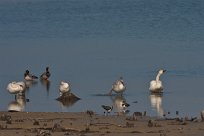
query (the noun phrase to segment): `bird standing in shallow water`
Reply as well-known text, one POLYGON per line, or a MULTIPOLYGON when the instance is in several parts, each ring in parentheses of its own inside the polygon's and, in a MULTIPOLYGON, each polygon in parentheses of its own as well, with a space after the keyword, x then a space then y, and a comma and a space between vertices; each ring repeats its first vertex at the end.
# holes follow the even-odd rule
POLYGON ((121 78, 117 80, 113 83, 112 88, 108 94, 108 95, 112 95, 112 91, 116 92, 117 93, 121 93, 122 96, 122 94, 126 89, 126 87, 122 77, 119 77, 121 78))
POLYGON ((107 111, 103 113, 105 114, 106 112, 106 115, 109 113, 113 110, 113 106, 110 106, 102 105, 102 108, 106 110, 107 111))
POLYGON ((63 94, 71 91, 69 83, 62 81, 61 81, 59 89, 60 93, 60 96, 64 95, 63 94))
POLYGON ((120 104, 121 113, 125 113, 125 114, 129 112, 130 111, 126 109, 131 105, 129 104, 125 101, 122 101, 120 104))
POLYGON ((115 110, 118 114, 123 115, 129 112, 129 110, 127 108, 131 105, 127 103, 125 98, 123 96, 117 95, 116 96, 112 96, 110 97, 113 102, 115 110))
POLYGON ((150 85, 149 90, 153 93, 161 93, 163 89, 162 81, 160 81, 160 77, 164 72, 165 74, 166 70, 159 70, 159 71, 156 77, 156 80, 152 80, 150 83, 150 85))
POLYGON ((36 79, 38 79, 38 77, 34 75, 30 74, 29 70, 26 70, 24 74, 24 79, 27 81, 32 81, 36 79))
POLYGON ((124 108, 126 108, 130 106, 131 105, 126 102, 127 101, 122 101, 121 106, 124 108))
POLYGON ((48 80, 48 79, 51 75, 49 71, 49 67, 46 67, 46 72, 45 72, 40 76, 41 80, 48 80))

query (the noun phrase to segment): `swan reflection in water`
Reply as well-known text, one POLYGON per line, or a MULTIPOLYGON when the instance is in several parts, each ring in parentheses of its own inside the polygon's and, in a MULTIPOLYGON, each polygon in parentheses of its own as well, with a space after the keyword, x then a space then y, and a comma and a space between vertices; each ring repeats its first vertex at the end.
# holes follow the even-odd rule
POLYGON ((162 107, 162 94, 151 94, 150 96, 151 106, 155 109, 156 109, 158 115, 161 117, 164 115, 164 111, 162 107))
POLYGON ((24 111, 26 102, 30 101, 29 100, 25 98, 25 94, 21 95, 16 95, 15 100, 15 101, 10 102, 8 105, 8 111, 13 112, 15 112, 24 111))
POLYGON ((126 109, 130 106, 126 101, 126 100, 123 96, 119 95, 115 95, 117 96, 111 96, 111 100, 113 101, 113 106, 115 107, 113 107, 119 115, 122 114, 123 115, 129 113, 129 110, 126 109))

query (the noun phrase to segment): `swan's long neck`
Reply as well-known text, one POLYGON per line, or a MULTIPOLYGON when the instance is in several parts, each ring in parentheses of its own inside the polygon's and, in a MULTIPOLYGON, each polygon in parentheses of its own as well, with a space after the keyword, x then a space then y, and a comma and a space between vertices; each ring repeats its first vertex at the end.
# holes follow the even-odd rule
POLYGON ((160 79, 161 74, 159 72, 156 77, 156 80, 157 82, 161 80, 160 79))

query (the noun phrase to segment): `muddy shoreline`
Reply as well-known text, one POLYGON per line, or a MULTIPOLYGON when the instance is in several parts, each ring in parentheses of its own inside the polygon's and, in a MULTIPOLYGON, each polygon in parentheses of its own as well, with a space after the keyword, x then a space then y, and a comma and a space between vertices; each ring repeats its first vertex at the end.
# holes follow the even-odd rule
POLYGON ((204 123, 201 119, 197 118, 191 119, 184 118, 176 119, 157 119, 146 116, 137 116, 137 117, 121 115, 110 115, 106 116, 102 115, 98 115, 91 111, 84 112, 79 112, 75 113, 67 112, 0 112, 0 136, 14 136, 12 135, 20 136, 64 136, 68 135, 85 136, 90 136, 97 135, 104 136, 102 135, 115 136, 125 135, 127 136, 131 135, 146 136, 167 136, 171 135, 173 136, 177 135, 182 136, 189 136, 193 135, 200 136, 204 134, 204 123))

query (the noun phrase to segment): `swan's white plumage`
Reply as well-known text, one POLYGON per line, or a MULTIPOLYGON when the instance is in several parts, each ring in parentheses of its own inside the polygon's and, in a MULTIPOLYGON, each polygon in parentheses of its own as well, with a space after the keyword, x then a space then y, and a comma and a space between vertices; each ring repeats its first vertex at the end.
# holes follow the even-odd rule
POLYGON ((150 82, 150 88, 148 88, 152 91, 157 90, 163 90, 163 86, 161 81, 158 81, 154 80, 150 82))
POLYGON ((159 71, 156 77, 156 80, 152 80, 150 83, 150 85, 149 90, 154 92, 155 91, 159 91, 159 92, 163 90, 163 85, 161 80, 160 82, 160 76, 167 70, 159 70, 159 71))
POLYGON ((70 87, 69 83, 62 81, 61 81, 59 89, 60 93, 60 95, 61 97, 63 93, 66 93, 70 91, 71 90, 70 87))
POLYGON ((15 94, 22 93, 24 91, 25 87, 25 83, 23 82, 18 82, 12 81, 14 82, 9 83, 7 87, 7 89, 10 93, 15 94))
POLYGON ((126 88, 123 80, 122 79, 121 77, 119 80, 115 81, 113 85, 112 86, 112 90, 116 92, 116 93, 120 93, 124 92, 126 88))
POLYGON ((25 82, 21 81, 20 82, 16 82, 17 84, 22 86, 23 90, 27 89, 26 88, 26 86, 25 82))

